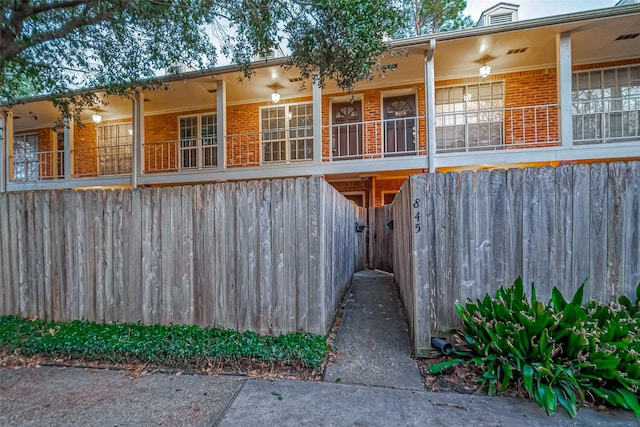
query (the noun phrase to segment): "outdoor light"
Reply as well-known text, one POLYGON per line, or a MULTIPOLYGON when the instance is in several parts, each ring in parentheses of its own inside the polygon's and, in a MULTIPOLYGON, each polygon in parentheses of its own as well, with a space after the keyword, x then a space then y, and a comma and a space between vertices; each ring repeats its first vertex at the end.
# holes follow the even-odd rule
POLYGON ((100 123, 102 120, 101 114, 95 113, 92 115, 92 119, 95 124, 100 123))
POLYGON ((280 94, 276 91, 274 91, 271 95, 271 99, 273 103, 278 103, 280 100, 280 94))
POLYGON ((479 72, 481 77, 483 78, 487 77, 490 73, 491 71, 491 67, 485 63, 484 65, 479 68, 479 72))

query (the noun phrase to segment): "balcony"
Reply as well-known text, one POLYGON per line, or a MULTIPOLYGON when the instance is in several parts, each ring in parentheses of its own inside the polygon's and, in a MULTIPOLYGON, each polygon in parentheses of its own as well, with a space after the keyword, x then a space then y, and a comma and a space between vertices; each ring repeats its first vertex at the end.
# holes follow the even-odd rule
POLYGON ((640 137, 640 96, 608 99, 581 99, 573 101, 573 136, 574 144, 581 145, 620 143, 638 141, 640 137))
POLYGON ((478 111, 437 114, 435 118, 436 128, 436 153, 462 153, 482 151, 490 151, 522 148, 545 147, 561 145, 558 131, 559 117, 557 104, 508 108, 489 109, 478 111))
MULTIPOLYGON (((313 126, 226 135, 224 159, 219 158, 219 147, 215 137, 187 138, 164 141, 145 141, 140 149, 139 184, 160 184, 300 176, 315 174, 374 173, 381 171, 424 169, 428 167, 427 121, 425 116, 325 125, 320 127, 322 146, 314 147, 313 126), (314 160, 314 153, 322 154, 314 160)), ((536 105, 514 108, 496 108, 470 112, 439 113, 434 116, 436 140, 434 158, 436 168, 483 164, 498 164, 611 157, 619 151, 624 157, 640 138, 640 97, 595 102, 591 100, 577 101, 573 104, 573 145, 562 146, 559 130, 559 104, 536 105), (598 150, 597 145, 608 144, 607 150, 598 150)), ((130 139, 97 146, 93 140, 84 140, 69 151, 69 179, 65 179, 65 150, 33 151, 33 145, 16 140, 11 160, 10 183, 15 189, 71 187, 102 185, 126 185, 132 182, 133 145, 130 139)))
POLYGON ((328 141, 329 145, 323 144, 323 162, 328 162, 352 160, 380 159, 404 156, 427 156, 426 133, 426 121, 424 116, 391 119, 324 126, 322 130, 323 141, 328 141))

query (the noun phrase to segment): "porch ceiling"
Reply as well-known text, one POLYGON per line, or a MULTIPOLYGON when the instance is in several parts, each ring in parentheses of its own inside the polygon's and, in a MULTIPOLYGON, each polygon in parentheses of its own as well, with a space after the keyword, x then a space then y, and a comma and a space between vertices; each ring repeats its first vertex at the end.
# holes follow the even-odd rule
MULTIPOLYGON (((567 32, 572 34, 572 55, 574 64, 601 62, 640 57, 640 38, 616 41, 618 36, 636 33, 640 27, 640 9, 635 13, 623 16, 594 19, 555 25, 539 26, 535 28, 480 34, 475 30, 439 34, 434 57, 436 80, 470 77, 477 77, 482 57, 489 56, 493 58, 487 62, 492 68, 492 74, 528 69, 554 66, 556 61, 556 35, 567 32), (508 50, 526 48, 523 53, 507 54, 508 50)), ((227 86, 227 100, 228 104, 261 101, 268 101, 273 90, 270 86, 277 82, 282 99, 311 95, 312 81, 297 81, 298 73, 293 69, 289 71, 275 65, 256 69, 253 78, 240 81, 240 72, 227 72, 212 76, 200 76, 186 80, 171 79, 162 89, 145 92, 145 113, 150 114, 166 111, 174 111, 212 107, 216 104, 216 79, 223 79, 227 86)), ((424 78, 423 59, 427 44, 415 44, 400 54, 387 54, 382 60, 385 65, 397 64, 396 71, 388 72, 383 78, 377 77, 372 81, 359 84, 356 88, 388 87, 414 82, 422 82, 424 78)), ((58 116, 57 110, 47 100, 14 106, 14 128, 16 132, 52 126, 58 116)), ((104 120, 131 117, 131 100, 111 97, 98 109, 104 120)), ((324 93, 341 93, 334 82, 327 82, 324 93)), ((90 121, 94 111, 86 110, 82 116, 83 121, 90 121)))

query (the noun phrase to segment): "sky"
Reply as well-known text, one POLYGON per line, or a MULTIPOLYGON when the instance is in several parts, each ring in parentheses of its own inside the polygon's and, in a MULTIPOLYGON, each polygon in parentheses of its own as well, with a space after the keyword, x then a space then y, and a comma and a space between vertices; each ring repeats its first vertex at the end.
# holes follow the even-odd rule
MULTIPOLYGON (((514 4, 519 4, 518 16, 518 20, 525 20, 580 11, 604 8, 614 6, 618 0, 503 0, 504 2, 514 4)), ((501 0, 467 0, 467 7, 465 11, 465 15, 470 15, 473 21, 477 22, 480 16, 481 12, 501 2, 501 0)))

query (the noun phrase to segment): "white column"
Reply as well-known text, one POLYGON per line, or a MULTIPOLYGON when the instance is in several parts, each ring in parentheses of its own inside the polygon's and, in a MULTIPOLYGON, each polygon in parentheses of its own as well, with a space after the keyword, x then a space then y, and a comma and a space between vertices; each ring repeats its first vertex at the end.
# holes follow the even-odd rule
POLYGON ((313 124, 313 163, 320 166, 322 162, 322 89, 319 83, 314 78, 312 90, 312 114, 313 124))
POLYGON ((4 110, 0 117, 2 121, 0 144, 0 192, 7 192, 7 184, 9 177, 9 169, 10 171, 8 149, 13 138, 13 117, 12 112, 8 110, 4 110))
POLYGON ((132 159, 131 182, 132 188, 138 188, 138 177, 144 173, 143 142, 144 144, 144 97, 141 90, 137 90, 134 95, 132 102, 132 129, 133 133, 132 138, 132 159))
POLYGON ((561 33, 556 38, 556 47, 557 87, 557 95, 559 108, 558 111, 559 116, 558 120, 561 142, 563 148, 571 148, 573 144, 572 102, 572 65, 571 42, 571 33, 561 33))
POLYGON ((217 166, 219 170, 226 169, 226 139, 227 131, 226 108, 226 82, 222 80, 216 80, 216 110, 217 132, 217 166))
POLYGON ((429 173, 435 173, 436 167, 435 157, 436 149, 435 113, 435 76, 433 55, 436 45, 436 43, 434 39, 430 40, 429 48, 424 55, 424 72, 425 92, 426 126, 428 165, 429 173))
POLYGON ((74 148, 74 130, 75 124, 73 119, 64 119, 64 131, 63 135, 64 139, 64 176, 66 180, 72 179, 74 172, 74 158, 73 160, 72 155, 74 148))

